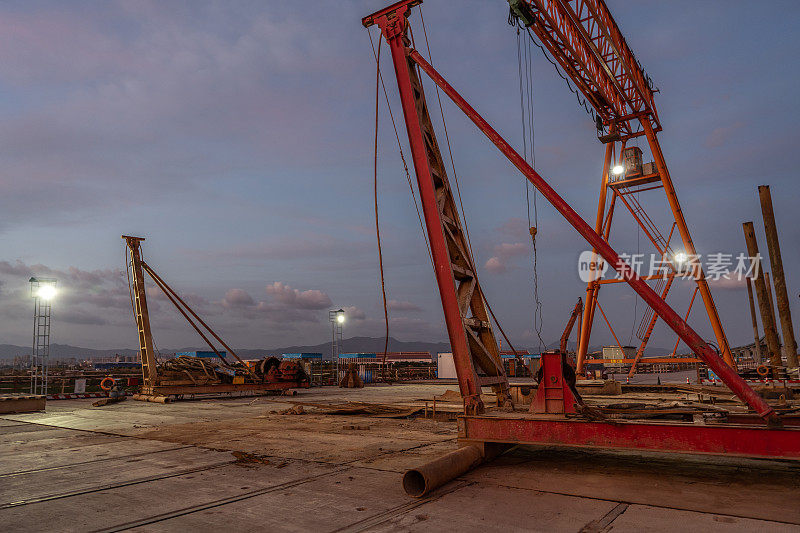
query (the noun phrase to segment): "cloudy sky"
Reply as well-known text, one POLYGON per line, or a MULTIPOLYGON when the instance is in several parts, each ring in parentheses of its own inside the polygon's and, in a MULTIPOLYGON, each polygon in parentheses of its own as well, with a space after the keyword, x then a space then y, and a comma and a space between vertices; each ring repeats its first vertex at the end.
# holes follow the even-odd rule
MULTIPOLYGON (((58 277, 60 292, 53 311, 53 342, 97 348, 136 347, 120 234, 145 235, 145 258, 235 346, 249 348, 324 342, 328 337, 327 309, 345 307, 349 315, 345 336, 383 334, 372 200, 372 150, 375 62, 361 17, 387 4, 385 0, 326 2, 159 2, 142 0, 102 2, 3 2, 0 6, 0 209, 0 343, 29 344, 32 304, 26 281, 32 275, 58 277)), ((657 101, 664 130, 660 139, 699 251, 737 254, 744 249, 741 222, 753 219, 765 248, 756 185, 771 184, 793 304, 800 289, 800 230, 794 220, 799 188, 795 159, 799 113, 796 99, 799 4, 775 1, 770 9, 755 9, 751 2, 672 2, 608 0, 628 42, 660 90, 657 101)), ((445 101, 445 112, 472 240, 483 285, 504 328, 524 347, 534 347, 532 264, 523 179, 453 106, 445 101)), ((426 0, 424 9, 434 64, 513 145, 522 146, 516 35, 507 24, 506 2, 426 0)), ((380 111, 379 200, 392 334, 403 340, 446 340, 437 292, 384 102, 380 111)), ((533 59, 536 169, 588 220, 594 219, 603 152, 590 120, 539 53, 533 59)), ((585 244, 554 210, 539 198, 538 271, 545 341, 558 338, 575 300, 584 293, 575 264, 585 244)), ((745 290, 734 283, 712 285, 732 345, 752 341, 745 290)), ((200 344, 166 300, 151 293, 155 339, 161 348, 200 344)), ((604 290, 602 302, 622 342, 627 342, 644 308, 627 287, 604 290)), ((611 243, 624 252, 648 251, 626 213, 619 212, 611 243)), ((660 193, 644 193, 641 200, 658 222, 666 222, 666 202, 660 193)), ((684 314, 692 288, 683 282, 669 299, 684 314)), ((659 326, 651 345, 671 349, 675 336, 659 326)), ((691 321, 705 337, 713 337, 699 305, 691 321)), ((394 111, 400 112, 389 62, 383 63, 394 111)), ((592 344, 612 340, 604 323, 598 321, 592 344)))

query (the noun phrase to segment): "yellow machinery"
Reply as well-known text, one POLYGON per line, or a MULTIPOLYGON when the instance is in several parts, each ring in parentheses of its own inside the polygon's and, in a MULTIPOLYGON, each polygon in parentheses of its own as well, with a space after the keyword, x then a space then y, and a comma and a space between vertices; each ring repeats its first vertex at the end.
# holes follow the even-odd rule
POLYGON ((129 260, 126 264, 138 333, 143 380, 141 391, 142 399, 167 399, 191 397, 198 395, 226 395, 266 393, 310 386, 310 379, 297 362, 280 360, 274 357, 248 362, 242 360, 194 311, 142 258, 141 244, 144 238, 128 236, 123 236, 129 251, 129 260), (161 290, 217 356, 218 360, 182 355, 159 364, 156 358, 148 310, 144 273, 149 275, 157 287, 161 290), (236 361, 228 362, 209 337, 214 338, 236 361))

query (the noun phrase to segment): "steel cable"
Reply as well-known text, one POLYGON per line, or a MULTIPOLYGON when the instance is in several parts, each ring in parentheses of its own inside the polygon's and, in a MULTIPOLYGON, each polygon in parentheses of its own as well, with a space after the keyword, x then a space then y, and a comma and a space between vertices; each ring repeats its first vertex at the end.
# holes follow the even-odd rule
POLYGON ((380 278, 385 325, 385 340, 381 366, 381 377, 385 382, 386 355, 387 356, 389 337, 389 327, 388 310, 386 294, 381 238, 379 222, 378 195, 378 144, 379 122, 380 80, 380 59, 382 39, 380 36, 378 46, 376 57, 375 113, 374 132, 374 204, 375 224, 378 254, 380 274, 380 278))

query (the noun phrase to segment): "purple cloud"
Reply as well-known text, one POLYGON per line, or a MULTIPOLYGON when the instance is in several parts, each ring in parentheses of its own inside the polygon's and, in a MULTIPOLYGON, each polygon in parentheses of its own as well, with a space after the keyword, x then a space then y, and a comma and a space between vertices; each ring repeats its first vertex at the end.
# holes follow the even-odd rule
POLYGON ((405 311, 422 311, 421 307, 411 302, 405 301, 393 300, 389 300, 387 303, 389 310, 402 312, 405 311))
POLYGON ((492 274, 498 274, 507 272, 512 266, 512 261, 514 258, 526 255, 530 253, 530 245, 523 243, 501 243, 494 247, 494 255, 487 260, 483 267, 492 274))
POLYGON ((289 308, 312 310, 324 309, 330 307, 332 303, 328 295, 319 290, 310 290, 300 291, 280 282, 275 282, 266 287, 266 292, 283 305, 289 308))
POLYGON ((245 291, 241 289, 234 288, 227 291, 221 303, 224 308, 239 308, 252 306, 256 303, 251 296, 245 291))

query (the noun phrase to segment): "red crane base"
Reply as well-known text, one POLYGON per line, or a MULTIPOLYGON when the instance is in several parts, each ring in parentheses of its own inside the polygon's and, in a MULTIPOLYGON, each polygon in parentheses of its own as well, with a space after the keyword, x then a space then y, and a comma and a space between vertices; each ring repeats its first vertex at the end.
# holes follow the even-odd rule
POLYGON ((543 353, 537 393, 531 405, 530 412, 503 413, 472 416, 462 416, 458 419, 459 439, 463 444, 483 444, 490 443, 544 445, 586 448, 617 449, 630 449, 676 453, 707 454, 761 458, 800 459, 800 427, 774 428, 753 425, 752 415, 739 415, 740 423, 693 423, 622 420, 594 421, 568 418, 570 413, 576 413, 583 401, 573 393, 564 375, 564 370, 572 370, 564 362, 564 356, 558 351, 543 353))
POLYGON ((674 453, 704 454, 764 458, 800 460, 800 428, 783 428, 779 429, 735 424, 718 424, 698 425, 691 423, 666 423, 627 421, 604 422, 572 420, 556 415, 531 415, 523 413, 504 413, 499 415, 461 416, 458 420, 459 441, 463 444, 490 443, 545 445, 584 448, 641 450, 674 453))

